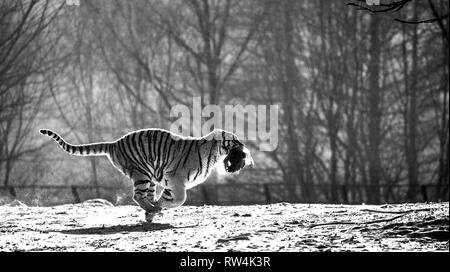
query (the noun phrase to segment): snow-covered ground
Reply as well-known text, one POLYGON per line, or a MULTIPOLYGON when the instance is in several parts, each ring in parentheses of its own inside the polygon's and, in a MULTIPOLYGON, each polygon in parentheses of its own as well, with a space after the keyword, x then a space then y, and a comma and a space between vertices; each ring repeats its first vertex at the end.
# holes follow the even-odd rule
POLYGON ((163 215, 157 216, 152 224, 144 223, 144 212, 138 206, 113 206, 105 201, 89 201, 84 203, 47 207, 28 207, 21 204, 0 206, 0 251, 7 251, 445 251, 449 252, 449 203, 381 205, 357 205, 293 204, 283 203, 267 205, 232 206, 186 206, 164 211, 163 215))

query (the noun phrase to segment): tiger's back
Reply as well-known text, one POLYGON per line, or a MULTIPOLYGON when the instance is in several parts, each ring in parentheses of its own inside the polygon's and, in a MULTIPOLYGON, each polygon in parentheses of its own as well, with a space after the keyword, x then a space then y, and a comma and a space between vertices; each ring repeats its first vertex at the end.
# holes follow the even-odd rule
POLYGON ((206 179, 211 170, 213 164, 217 161, 213 155, 217 150, 217 145, 213 142, 200 138, 181 137, 168 131, 157 129, 147 129, 132 132, 124 136, 113 143, 110 154, 110 159, 114 166, 130 178, 133 178, 137 173, 145 175, 154 182, 158 182, 163 186, 169 186, 169 182, 173 176, 185 177, 186 186, 190 188, 206 179), (211 159, 205 160, 205 156, 211 159))

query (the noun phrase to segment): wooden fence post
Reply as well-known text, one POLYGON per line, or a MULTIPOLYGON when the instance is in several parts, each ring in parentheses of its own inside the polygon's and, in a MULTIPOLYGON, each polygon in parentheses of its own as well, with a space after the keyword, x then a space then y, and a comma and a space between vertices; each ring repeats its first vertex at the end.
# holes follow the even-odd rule
POLYGON ((427 186, 423 185, 422 184, 421 189, 423 200, 424 202, 428 202, 427 191, 427 186))
POLYGON ((271 197, 270 193, 269 186, 266 182, 265 184, 264 182, 263 187, 266 200, 266 204, 271 204, 271 197))
POLYGON ((348 204, 349 204, 348 196, 348 192, 347 187, 346 185, 342 185, 341 188, 342 189, 343 203, 348 204))
POLYGON ((202 184, 201 189, 203 195, 204 201, 205 204, 210 205, 210 201, 207 190, 205 185, 203 185, 202 184))
POLYGON ((78 193, 77 188, 76 186, 71 186, 71 190, 74 197, 76 203, 80 203, 81 201, 80 197, 78 193))
POLYGON ((8 188, 9 192, 11 195, 11 197, 12 195, 15 199, 17 195, 16 196, 16 192, 14 186, 9 186, 8 188))
POLYGON ((449 191, 449 187, 448 184, 443 186, 444 188, 442 191, 442 201, 445 201, 447 199, 448 202, 448 198, 446 198, 447 195, 449 191))

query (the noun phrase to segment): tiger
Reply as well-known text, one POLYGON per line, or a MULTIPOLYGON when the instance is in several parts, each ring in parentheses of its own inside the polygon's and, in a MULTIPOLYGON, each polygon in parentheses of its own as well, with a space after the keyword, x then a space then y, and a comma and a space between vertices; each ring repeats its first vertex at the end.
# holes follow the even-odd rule
POLYGON ((163 129, 152 128, 133 131, 112 142, 102 142, 78 145, 74 145, 67 142, 58 134, 48 129, 41 129, 40 133, 54 139, 62 149, 72 155, 83 156, 107 156, 113 166, 133 182, 133 199, 145 212, 145 220, 151 224, 156 214, 161 214, 161 210, 178 207, 184 204, 187 196, 186 191, 204 182, 215 167, 222 163, 226 173, 237 173, 246 166, 254 166, 254 161, 249 150, 238 138, 235 134, 221 129, 215 129, 203 137, 194 137, 182 136, 163 129), (158 194, 156 188, 157 184, 161 189, 158 194))

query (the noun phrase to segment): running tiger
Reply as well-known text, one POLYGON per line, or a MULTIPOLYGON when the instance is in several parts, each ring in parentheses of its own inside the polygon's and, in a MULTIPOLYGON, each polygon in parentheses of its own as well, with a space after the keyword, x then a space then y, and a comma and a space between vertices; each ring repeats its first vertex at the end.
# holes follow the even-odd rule
POLYGON ((231 173, 236 172, 248 165, 253 165, 254 163, 249 151, 237 138, 236 134, 217 129, 203 137, 196 138, 192 137, 184 137, 162 129, 147 129, 130 132, 114 142, 104 142, 81 145, 73 145, 68 143, 52 130, 42 129, 40 133, 51 137, 67 152, 73 155, 84 156, 107 156, 114 166, 133 181, 134 185, 133 199, 139 206, 145 210, 145 219, 149 222, 153 221, 154 216, 164 208, 173 208, 182 205, 186 199, 186 190, 191 188, 205 181, 212 169, 222 161, 226 172, 231 173), (156 185, 161 185, 163 189, 158 195, 156 191, 156 185))

